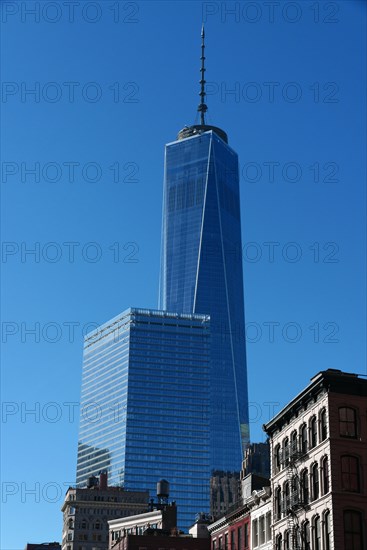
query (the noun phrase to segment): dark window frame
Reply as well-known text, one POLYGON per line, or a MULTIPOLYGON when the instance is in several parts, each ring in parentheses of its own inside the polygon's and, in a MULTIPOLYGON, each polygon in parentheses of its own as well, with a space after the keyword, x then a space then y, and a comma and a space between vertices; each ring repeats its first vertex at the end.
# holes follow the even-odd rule
POLYGON ((360 464, 359 457, 352 455, 342 455, 340 458, 341 475, 341 479, 342 491, 344 491, 356 493, 360 493, 361 484, 360 481, 360 464), (352 472, 352 465, 355 466, 352 472))
POLYGON ((363 520, 362 513, 357 510, 350 510, 348 509, 343 511, 343 522, 344 534, 345 548, 348 548, 348 550, 359 550, 363 548, 364 539, 363 526, 363 520), (347 515, 349 516, 352 524, 354 521, 354 526, 352 525, 350 530, 347 530, 346 521, 347 515), (353 528, 357 526, 357 530, 353 528))
POLYGON ((339 407, 339 431, 340 437, 350 438, 353 439, 357 438, 358 433, 357 418, 357 412, 355 408, 348 406, 339 407), (345 418, 341 418, 341 416, 345 416, 345 418))

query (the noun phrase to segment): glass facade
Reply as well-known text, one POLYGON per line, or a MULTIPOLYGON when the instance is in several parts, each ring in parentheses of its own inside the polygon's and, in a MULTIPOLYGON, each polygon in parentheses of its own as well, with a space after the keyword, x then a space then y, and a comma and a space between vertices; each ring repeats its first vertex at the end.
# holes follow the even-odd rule
POLYGON ((88 335, 84 345, 80 425, 77 470, 77 483, 80 487, 86 484, 88 478, 106 468, 110 485, 122 485, 127 489, 149 489, 152 498, 156 496, 156 482, 163 478, 169 480, 171 497, 177 502, 179 527, 186 528, 193 524, 197 511, 209 512, 210 438, 209 391, 210 379, 210 321, 207 315, 179 314, 150 310, 129 309, 88 335))
POLYGON ((241 231, 238 162, 237 154, 213 131, 204 132, 166 145, 165 160, 160 297, 160 306, 163 310, 207 314, 211 316, 210 426, 211 436, 211 469, 239 471, 244 451, 249 441, 248 405, 243 283, 241 231))

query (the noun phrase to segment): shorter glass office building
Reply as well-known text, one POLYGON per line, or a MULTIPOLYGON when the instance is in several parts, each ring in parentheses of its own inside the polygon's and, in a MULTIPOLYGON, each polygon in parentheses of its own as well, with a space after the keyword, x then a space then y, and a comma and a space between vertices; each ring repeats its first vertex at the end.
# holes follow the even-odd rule
POLYGON ((209 388, 210 382, 210 319, 206 315, 180 314, 144 309, 129 309, 86 336, 84 347, 80 424, 77 470, 77 486, 84 486, 91 475, 96 475, 102 470, 108 470, 109 485, 121 485, 128 489, 149 489, 151 497, 155 497, 157 481, 163 478, 170 482, 171 498, 177 502, 179 527, 186 529, 193 523, 197 512, 209 512, 210 448, 209 388))

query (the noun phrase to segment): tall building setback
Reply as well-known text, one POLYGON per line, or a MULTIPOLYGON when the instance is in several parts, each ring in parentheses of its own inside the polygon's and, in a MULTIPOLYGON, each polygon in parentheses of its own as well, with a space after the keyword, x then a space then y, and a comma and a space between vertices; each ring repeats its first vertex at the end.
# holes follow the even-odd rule
POLYGON ((172 495, 177 502, 179 511, 179 526, 187 528, 192 524, 198 511, 209 512, 210 446, 209 420, 210 322, 208 316, 139 309, 128 309, 87 336, 84 345, 80 425, 77 470, 77 486, 85 486, 89 477, 103 470, 107 470, 110 484, 131 490, 139 488, 148 489, 152 497, 155 497, 157 480, 163 478, 170 480, 172 495))

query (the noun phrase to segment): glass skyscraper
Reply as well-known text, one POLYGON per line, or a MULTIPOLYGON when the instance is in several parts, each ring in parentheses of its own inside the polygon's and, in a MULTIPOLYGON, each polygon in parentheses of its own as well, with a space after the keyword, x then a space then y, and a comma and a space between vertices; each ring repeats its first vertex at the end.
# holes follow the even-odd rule
POLYGON ((211 321, 210 427, 211 433, 211 468, 218 470, 240 470, 243 453, 249 442, 249 431, 243 285, 240 205, 239 190, 238 157, 228 144, 226 134, 218 128, 203 124, 183 129, 178 136, 178 140, 166 146, 165 159, 160 306, 164 310, 191 313, 209 314, 211 321))
POLYGON ((170 482, 171 496, 177 502, 179 525, 186 528, 193 524, 197 511, 209 511, 210 446, 209 388, 210 352, 210 320, 206 315, 178 314, 151 310, 129 309, 86 336, 84 346, 80 425, 77 470, 77 485, 84 486, 89 476, 96 475, 102 470, 108 470, 109 485, 122 485, 127 489, 148 489, 155 496, 157 482, 163 477, 170 482))
POLYGON ((209 512, 210 475, 213 470, 239 471, 249 438, 247 383, 238 161, 237 153, 228 145, 227 135, 223 130, 205 124, 204 35, 203 31, 200 106, 201 124, 183 128, 175 141, 166 145, 165 160, 160 296, 160 311, 130 309, 100 327, 85 338, 77 471, 77 484, 83 486, 91 475, 107 470, 110 484, 123 485, 128 489, 149 489, 153 498, 158 479, 165 478, 170 482, 172 499, 177 500, 179 527, 186 528, 192 524, 197 512, 209 512))

